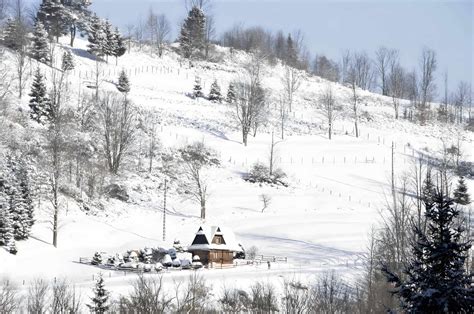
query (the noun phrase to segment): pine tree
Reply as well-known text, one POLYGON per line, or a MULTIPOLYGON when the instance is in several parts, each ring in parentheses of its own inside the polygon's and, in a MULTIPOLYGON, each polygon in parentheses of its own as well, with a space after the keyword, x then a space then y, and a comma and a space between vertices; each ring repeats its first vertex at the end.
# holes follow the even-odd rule
POLYGON ((14 236, 13 221, 12 223, 11 215, 7 208, 0 208, 0 246, 4 246, 6 250, 12 254, 16 254, 17 252, 14 236))
POLYGON ((423 183, 421 199, 425 205, 426 206, 432 206, 433 204, 433 196, 435 193, 435 187, 432 180, 431 173, 429 170, 426 175, 426 177, 423 183))
POLYGON ((91 304, 87 305, 91 312, 94 313, 100 314, 105 313, 108 311, 109 307, 109 292, 106 290, 103 277, 100 273, 97 280, 93 290, 94 296, 91 300, 91 304))
POLYGON ((112 24, 108 21, 110 20, 106 20, 104 26, 105 39, 105 43, 103 46, 103 54, 107 57, 107 61, 108 61, 108 57, 114 55, 114 53, 117 49, 118 44, 117 42, 117 38, 114 33, 114 31, 112 27, 112 24))
POLYGON ((56 42, 58 42, 60 37, 67 34, 68 28, 69 12, 65 8, 62 0, 43 0, 38 10, 37 14, 36 19, 43 24, 46 29, 48 33, 50 38, 56 38, 56 42))
POLYGON ((75 66, 74 62, 74 58, 70 50, 68 50, 64 52, 62 58, 62 63, 61 67, 63 71, 68 71, 73 70, 75 66))
POLYGON ((211 87, 208 99, 211 101, 216 102, 221 102, 222 100, 221 90, 219 85, 218 84, 217 80, 215 80, 211 86, 211 87))
POLYGON ((193 88, 193 97, 196 98, 204 97, 204 94, 202 93, 201 80, 199 77, 196 77, 195 80, 195 84, 193 88))
POLYGON ((100 18, 94 15, 88 34, 88 51, 92 54, 98 57, 103 57, 107 48, 107 37, 105 32, 105 28, 104 24, 100 18))
POLYGON ((6 190, 9 197, 9 209, 12 220, 12 225, 14 229, 14 236, 15 240, 21 240, 28 239, 30 234, 30 230, 34 222, 33 217, 33 209, 28 180, 27 175, 26 167, 23 161, 17 157, 13 156, 7 156, 7 162, 6 162, 8 171, 6 176, 8 184, 8 188, 6 190))
POLYGON ((120 73, 118 81, 117 89, 121 92, 125 94, 128 94, 130 91, 130 83, 127 75, 124 69, 120 73))
POLYGON ((37 21, 35 27, 33 35, 33 41, 32 54, 35 59, 41 62, 45 63, 51 61, 50 54, 48 44, 48 35, 43 25, 40 21, 37 21))
POLYGON ((51 103, 47 95, 47 91, 43 76, 38 68, 35 73, 31 91, 29 95, 31 98, 29 103, 30 109, 30 115, 31 119, 39 123, 43 124, 47 122, 51 118, 52 112, 51 103))
POLYGON ((9 19, 6 23, 5 30, 3 36, 3 41, 5 46, 11 49, 16 51, 20 51, 27 44, 25 36, 22 36, 22 25, 18 21, 13 19, 9 19))
POLYGON ((401 279, 399 275, 393 273, 384 266, 384 270, 389 281, 395 285, 396 289, 394 293, 399 296, 402 309, 408 313, 470 313, 474 307, 474 292, 472 276, 464 267, 464 263, 471 246, 469 242, 463 242, 463 228, 455 219, 461 214, 453 205, 453 201, 438 189, 432 197, 434 205, 430 208, 426 208, 425 215, 428 223, 428 227, 425 233, 415 225, 414 230, 417 240, 413 244, 412 248, 413 256, 408 264, 403 268, 407 279, 401 279))
MULTIPOLYGON (((17 251, 14 239, 14 234, 13 223, 10 212, 9 203, 9 196, 7 192, 7 184, 6 180, 5 173, 0 173, 0 246, 4 246, 7 251, 15 255, 17 251)), ((6 172, 3 168, 1 172, 6 172)))
POLYGON ((236 93, 234 84, 231 82, 229 85, 227 95, 227 102, 231 104, 235 102, 236 100, 236 93))
POLYGON ((126 51, 126 48, 125 43, 118 29, 119 28, 116 28, 113 35, 115 39, 115 44, 113 52, 113 56, 115 56, 116 60, 116 66, 118 63, 118 58, 124 55, 126 51))
POLYGON ((467 186, 465 182, 464 177, 461 176, 458 181, 457 187, 456 188, 453 194, 454 194, 454 202, 460 205, 468 205, 471 203, 470 196, 468 192, 467 186))
POLYGON ((288 34, 287 41, 287 46, 286 44, 287 49, 286 60, 287 65, 294 67, 296 67, 298 64, 298 55, 296 47, 294 42, 290 34, 288 34))
POLYGON ((185 58, 190 58, 202 54, 202 52, 205 47, 205 31, 206 19, 204 14, 202 10, 194 6, 189 12, 187 17, 183 23, 181 28, 179 40, 181 53, 185 58))

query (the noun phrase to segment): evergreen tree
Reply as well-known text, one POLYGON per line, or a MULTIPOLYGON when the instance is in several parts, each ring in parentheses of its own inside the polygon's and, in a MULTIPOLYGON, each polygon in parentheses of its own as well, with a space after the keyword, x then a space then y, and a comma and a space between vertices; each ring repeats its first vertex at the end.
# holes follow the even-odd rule
POLYGON ((48 33, 50 38, 55 38, 57 43, 60 37, 66 34, 68 30, 68 26, 69 12, 65 8, 63 4, 64 1, 58 0, 42 0, 42 3, 41 3, 37 13, 36 19, 43 24, 46 29, 48 33))
POLYGON ((106 290, 103 277, 100 273, 97 281, 93 290, 94 294, 94 296, 91 300, 91 304, 87 305, 91 312, 94 313, 100 314, 105 313, 108 311, 109 307, 109 292, 106 290))
POLYGON ((467 313, 472 312, 474 305, 474 292, 472 276, 464 267, 464 263, 471 246, 469 242, 463 242, 463 228, 455 219, 461 214, 453 205, 453 201, 438 189, 432 197, 434 206, 425 208, 425 214, 428 224, 427 232, 424 232, 415 226, 414 231, 417 239, 412 246, 413 256, 408 264, 404 266, 405 280, 393 273, 385 267, 383 269, 387 276, 388 280, 396 286, 395 294, 399 296, 403 310, 408 313, 467 313))
POLYGON ((189 12, 187 18, 185 19, 181 28, 179 39, 181 54, 186 58, 190 58, 202 54, 202 52, 205 47, 205 31, 206 19, 204 14, 202 10, 194 6, 189 12))
POLYGON ((211 86, 211 87, 208 99, 211 101, 216 102, 221 102, 222 100, 221 90, 219 85, 218 84, 217 80, 215 80, 211 86))
POLYGON ((68 71, 73 70, 75 66, 74 62, 74 58, 70 50, 68 50, 64 52, 62 58, 62 63, 61 67, 63 71, 68 71))
POLYGON ((16 254, 17 252, 14 236, 13 221, 12 223, 11 215, 8 209, 2 207, 0 210, 0 246, 4 246, 6 250, 12 254, 16 254))
POLYGON ((453 194, 454 194, 454 202, 460 205, 469 205, 471 202, 467 187, 465 182, 464 177, 461 176, 458 181, 457 187, 456 188, 453 194))
POLYGON ((16 247, 14 239, 14 234, 13 223, 10 212, 10 204, 9 195, 7 191, 8 186, 6 174, 7 174, 7 170, 5 167, 1 167, 0 178, 0 246, 3 246, 8 251, 13 254, 16 254, 16 247))
POLYGON ((236 101, 236 93, 234 84, 231 82, 229 85, 227 95, 227 102, 232 104, 233 103, 236 101))
POLYGON ((9 19, 6 23, 5 30, 3 36, 3 42, 5 46, 11 49, 16 51, 20 51, 28 45, 27 28, 22 21, 19 21, 15 19, 9 19))
POLYGON ((95 15, 92 19, 91 27, 88 33, 88 51, 92 54, 98 57, 103 57, 107 48, 107 36, 106 36, 104 24, 101 19, 96 16, 95 15))
POLYGON ((289 66, 296 67, 297 67, 298 63, 298 55, 296 46, 290 34, 288 34, 286 49, 287 47, 286 62, 289 66))
POLYGON ((87 8, 91 5, 92 1, 88 0, 68 0, 63 2, 66 13, 66 18, 65 20, 69 30, 70 34, 70 46, 73 47, 76 34, 78 30, 83 31, 88 31, 89 21, 90 23, 91 11, 87 8))
POLYGON ((130 88, 130 83, 127 75, 125 71, 126 70, 122 70, 119 76, 117 88, 119 91, 125 94, 127 94, 130 92, 131 86, 130 88))
POLYGON ((48 35, 43 25, 40 21, 37 21, 35 27, 33 35, 33 41, 32 54, 35 59, 41 62, 45 63, 50 61, 50 54, 48 44, 48 35))
POLYGON ((39 123, 43 124, 47 122, 51 118, 52 112, 51 103, 47 95, 47 91, 43 76, 38 68, 35 73, 31 91, 29 95, 31 98, 29 103, 30 109, 30 115, 31 119, 39 123))
POLYGON ((117 38, 114 33, 114 31, 112 27, 112 25, 109 20, 106 20, 103 28, 105 35, 105 42, 103 46, 103 54, 107 57, 107 61, 108 61, 108 57, 114 55, 114 54, 117 49, 118 44, 117 42, 117 38))
POLYGON ((33 219, 33 211, 32 200, 30 194, 26 168, 24 163, 18 157, 8 156, 7 158, 7 167, 8 171, 6 176, 8 185, 6 189, 6 192, 9 198, 9 210, 11 215, 14 237, 15 240, 23 240, 29 238, 31 228, 34 222, 33 219))
POLYGON ((113 35, 115 39, 115 43, 113 52, 113 56, 115 56, 116 60, 116 65, 118 62, 118 58, 124 55, 126 51, 126 48, 125 43, 118 29, 119 28, 116 28, 113 35))
POLYGON ((193 88, 193 97, 195 98, 204 97, 204 94, 202 93, 201 80, 199 77, 196 77, 195 80, 195 84, 193 88))
POLYGON ((433 183, 431 175, 431 171, 427 171, 426 177, 423 183, 422 191, 422 195, 421 195, 423 203, 427 206, 431 207, 433 204, 433 195, 435 195, 435 187, 433 183))

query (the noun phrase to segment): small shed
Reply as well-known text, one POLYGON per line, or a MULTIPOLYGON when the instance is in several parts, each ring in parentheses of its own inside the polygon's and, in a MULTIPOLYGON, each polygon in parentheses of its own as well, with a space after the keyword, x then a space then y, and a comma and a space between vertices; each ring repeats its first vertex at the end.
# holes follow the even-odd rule
POLYGON ((228 229, 217 226, 200 226, 191 245, 188 247, 187 251, 193 254, 193 256, 198 255, 203 265, 211 265, 211 267, 216 264, 219 265, 232 265, 233 263, 234 252, 242 251, 240 247, 236 241, 233 232, 228 229))

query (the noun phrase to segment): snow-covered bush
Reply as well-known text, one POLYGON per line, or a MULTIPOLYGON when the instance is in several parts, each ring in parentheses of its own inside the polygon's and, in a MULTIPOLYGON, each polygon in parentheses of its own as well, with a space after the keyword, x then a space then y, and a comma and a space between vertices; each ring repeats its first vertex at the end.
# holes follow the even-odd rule
POLYGON ((273 184, 277 185, 288 186, 288 184, 282 180, 287 176, 280 168, 273 170, 271 174, 269 168, 264 163, 256 162, 252 167, 250 171, 244 179, 247 181, 254 183, 262 183, 273 184))
POLYGON ((101 265, 103 261, 102 254, 100 252, 96 252, 93 257, 91 261, 91 264, 94 265, 101 265))

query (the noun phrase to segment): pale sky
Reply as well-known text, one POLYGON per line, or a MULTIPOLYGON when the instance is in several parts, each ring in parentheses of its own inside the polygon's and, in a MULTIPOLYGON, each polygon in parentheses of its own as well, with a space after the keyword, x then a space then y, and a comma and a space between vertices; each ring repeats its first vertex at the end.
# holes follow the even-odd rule
MULTIPOLYGON (((402 64, 409 69, 417 66, 422 47, 427 46, 435 50, 438 56, 438 84, 441 88, 443 84, 441 78, 445 71, 449 72, 449 83, 452 88, 460 80, 471 82, 474 72, 473 51, 473 15, 474 5, 472 0, 367 0, 363 1, 355 0, 239 0, 213 0, 212 11, 215 17, 218 34, 238 23, 242 23, 246 26, 259 25, 271 30, 282 30, 290 32, 299 28, 303 31, 308 49, 313 53, 323 53, 333 59, 339 60, 342 50, 347 48, 351 50, 366 50, 371 56, 380 45, 399 49, 402 64)), ((93 9, 101 16, 109 19, 115 24, 122 28, 127 24, 135 22, 141 16, 146 16, 147 10, 151 7, 158 13, 165 13, 173 25, 173 39, 176 35, 179 23, 186 15, 184 0, 93 0, 93 9)))

